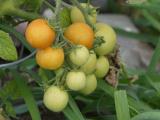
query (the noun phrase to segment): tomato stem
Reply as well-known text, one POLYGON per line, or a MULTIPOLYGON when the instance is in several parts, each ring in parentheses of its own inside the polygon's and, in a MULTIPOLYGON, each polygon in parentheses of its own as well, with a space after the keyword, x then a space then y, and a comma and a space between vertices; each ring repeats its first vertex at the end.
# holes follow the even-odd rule
POLYGON ((55 11, 55 7, 52 6, 48 1, 44 1, 44 4, 49 7, 52 11, 53 13, 55 11))
POLYGON ((13 15, 24 19, 31 20, 42 17, 39 15, 40 14, 29 12, 27 12, 23 10, 15 8, 16 9, 12 9, 8 14, 9 15, 13 15))

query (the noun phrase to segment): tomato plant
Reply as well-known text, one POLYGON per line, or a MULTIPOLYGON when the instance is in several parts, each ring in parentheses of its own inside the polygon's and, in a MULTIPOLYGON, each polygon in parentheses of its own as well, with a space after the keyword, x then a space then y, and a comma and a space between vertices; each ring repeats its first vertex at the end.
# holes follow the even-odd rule
MULTIPOLYGON (((80 10, 75 6, 73 7, 72 7, 71 11, 70 15, 71 13, 71 19, 73 23, 78 22, 84 22, 85 23, 86 22, 84 16, 80 10)), ((88 16, 90 21, 93 23, 96 23, 97 15, 96 9, 91 5, 87 6, 89 5, 85 3, 81 3, 82 6, 88 14, 90 16, 88 16)))
POLYGON ((69 57, 72 63, 74 63, 76 65, 81 66, 82 65, 88 60, 89 56, 89 52, 87 48, 81 45, 78 45, 75 49, 71 50, 71 51, 69 55, 69 57))
POLYGON ((72 71, 74 72, 69 72, 66 77, 66 83, 67 85, 71 90, 78 91, 84 88, 86 84, 86 77, 84 73, 82 72, 76 72, 72 71))
POLYGON ((60 88, 56 86, 50 86, 45 92, 44 94, 43 101, 46 107, 52 111, 55 112, 59 112, 63 110, 66 106, 68 102, 69 96, 68 98, 68 93, 63 90, 60 88))
POLYGON ((29 24, 26 29, 25 35, 27 40, 31 46, 35 48, 39 48, 41 49, 46 48, 50 46, 51 46, 55 39, 55 31, 49 27, 49 26, 46 20, 41 19, 37 19, 35 20, 30 23, 29 24))
POLYGON ((91 52, 88 59, 80 68, 80 70, 81 70, 87 74, 91 74, 93 71, 94 73, 94 71, 96 67, 97 58, 95 53, 92 51, 91 52))
POLYGON ((80 23, 74 23, 67 28, 64 33, 65 37, 70 41, 75 44, 82 45, 86 46, 88 48, 92 48, 93 46, 94 37, 94 33, 91 27, 85 23, 78 22, 80 23))
POLYGON ((102 36, 104 41, 104 43, 102 43, 99 47, 98 46, 95 50, 98 55, 104 55, 108 54, 113 51, 114 48, 116 44, 116 35, 114 31, 110 26, 103 23, 97 23, 96 25, 96 29, 97 31, 95 35, 95 36, 99 37, 97 36, 102 36))
POLYGON ((109 62, 107 58, 103 56, 100 56, 97 60, 96 67, 95 74, 98 78, 102 78, 106 75, 109 70, 109 62))
MULTIPOLYGON (((6 60, 16 60, 23 57, 22 53, 32 52, 30 56, 23 55, 27 58, 23 62, 14 68, 9 70, 8 69, 0 71, 0 76, 4 76, 1 78, 13 79, 13 81, 7 83, 0 92, 0 99, 2 110, 5 113, 2 118, 12 118, 16 119, 18 115, 23 116, 28 110, 33 120, 41 120, 40 112, 42 112, 42 116, 48 110, 54 112, 63 112, 68 120, 85 120, 87 119, 80 111, 76 102, 78 100, 87 105, 86 111, 90 111, 88 105, 96 103, 99 98, 96 94, 99 93, 99 87, 96 89, 99 84, 101 78, 106 77, 110 67, 109 59, 109 55, 113 50, 116 43, 116 36, 114 30, 108 25, 101 23, 97 23, 97 12, 95 7, 88 3, 84 3, 80 4, 77 0, 71 0, 72 6, 65 3, 61 0, 55 0, 55 6, 46 1, 40 0, 31 1, 21 0, 23 1, 15 0, 5 0, 0 6, 0 20, 3 24, 0 23, 0 28, 3 28, 0 32, 0 43, 4 42, 6 46, 0 45, 0 48, 4 48, 0 52, 0 57, 6 60), (49 8, 54 15, 50 18, 45 18, 41 13, 43 7, 49 8), (10 32, 15 37, 19 39, 22 46, 14 47, 14 42, 12 42, 12 35, 10 37, 10 32), (24 34, 15 30, 14 27, 22 23, 24 26, 24 34), (16 49, 18 52, 20 47, 22 50, 16 54, 16 49), (38 109, 39 105, 42 109, 38 109), (5 76, 5 71, 8 77, 5 76), (25 105, 22 100, 23 97, 25 105), (13 100, 15 103, 11 104, 13 100), (27 107, 23 108, 26 105, 27 107)), ((98 102, 100 105, 101 99, 98 102)), ((107 83, 103 84, 107 86, 107 83)))
POLYGON ((57 69, 62 66, 62 65, 64 61, 64 53, 62 48, 53 48, 49 47, 47 48, 38 50, 36 54, 36 60, 39 66, 43 67, 42 68, 54 70, 57 69))
POLYGON ((95 75, 93 74, 89 74, 91 75, 87 75, 86 80, 86 85, 85 86, 80 92, 86 95, 91 94, 93 91, 94 93, 95 88, 96 90, 97 84, 97 80, 95 75))

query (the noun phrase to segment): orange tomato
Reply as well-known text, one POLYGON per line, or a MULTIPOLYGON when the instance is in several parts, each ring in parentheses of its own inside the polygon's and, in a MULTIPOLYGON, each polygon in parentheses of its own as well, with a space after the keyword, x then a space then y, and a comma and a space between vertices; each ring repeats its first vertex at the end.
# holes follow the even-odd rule
POLYGON ((37 64, 41 67, 46 69, 53 70, 57 69, 63 64, 64 60, 64 52, 62 48, 55 48, 49 47, 47 48, 38 50, 36 54, 36 58, 37 64))
POLYGON ((91 30, 90 26, 85 23, 80 23, 80 22, 78 23, 74 23, 67 28, 64 33, 64 36, 70 41, 75 44, 78 44, 86 46, 87 48, 91 48, 93 47, 94 37, 94 33, 92 29, 91 30))
POLYGON ((41 49, 49 47, 54 41, 56 36, 56 35, 54 30, 50 28, 46 20, 42 19, 37 19, 33 21, 27 26, 25 34, 27 40, 30 45, 34 48, 41 48, 41 49))

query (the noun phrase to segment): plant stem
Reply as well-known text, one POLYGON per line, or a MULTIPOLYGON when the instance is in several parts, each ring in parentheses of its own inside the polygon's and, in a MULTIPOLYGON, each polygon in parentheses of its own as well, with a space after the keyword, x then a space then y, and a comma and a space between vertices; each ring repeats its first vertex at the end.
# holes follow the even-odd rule
POLYGON ((55 8, 56 21, 59 21, 59 11, 60 13, 61 4, 62 0, 56 0, 56 10, 55 8))
POLYGON ((31 20, 42 17, 39 15, 40 14, 29 12, 27 12, 20 9, 14 9, 12 10, 7 14, 17 16, 24 19, 31 20))
POLYGON ((55 11, 55 7, 52 6, 48 1, 44 1, 44 4, 49 7, 52 11, 53 13, 55 11))
POLYGON ((94 26, 91 22, 89 18, 86 10, 84 9, 83 8, 77 0, 69 0, 78 7, 83 14, 86 21, 88 25, 90 25, 93 29, 94 27, 94 26))

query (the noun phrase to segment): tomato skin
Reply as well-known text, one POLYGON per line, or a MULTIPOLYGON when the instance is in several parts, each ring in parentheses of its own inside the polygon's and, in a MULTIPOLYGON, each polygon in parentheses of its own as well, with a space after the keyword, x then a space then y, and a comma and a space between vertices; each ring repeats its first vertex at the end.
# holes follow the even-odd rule
POLYGON ((91 51, 91 52, 88 59, 80 68, 80 70, 81 70, 86 74, 90 74, 91 73, 95 70, 96 66, 97 58, 95 53, 91 51))
POLYGON ((108 59, 104 56, 100 56, 97 60, 95 73, 96 77, 101 78, 105 77, 109 70, 109 63, 108 59))
POLYGON ((55 70, 62 66, 62 65, 64 61, 64 53, 62 48, 53 48, 49 47, 45 49, 41 49, 37 51, 36 56, 36 61, 39 66, 45 69, 54 70, 55 70))
POLYGON ((85 23, 80 23, 80 22, 78 23, 74 23, 67 28, 64 33, 64 35, 68 40, 74 44, 79 45, 83 45, 90 49, 91 48, 93 47, 94 37, 94 32, 90 26, 85 23))
POLYGON ((84 88, 86 84, 86 77, 84 73, 82 72, 69 72, 66 77, 66 81, 68 88, 72 89, 70 90, 78 91, 84 88))
POLYGON ((52 86, 50 87, 46 90, 44 94, 43 101, 44 105, 50 110, 54 112, 59 112, 61 111, 67 106, 69 99, 68 93, 65 91, 56 86, 52 86))
MULTIPOLYGON (((74 7, 71 8, 71 17, 72 23, 80 22, 84 22, 85 24, 85 19, 83 14, 82 13, 78 8, 74 6, 74 7)), ((95 9, 93 14, 88 16, 90 20, 93 24, 96 23, 97 15, 97 13, 95 9)), ((81 5, 84 9, 85 8, 87 7, 87 4, 85 3, 81 3, 81 5)), ((92 8, 94 7, 91 5, 88 7, 92 8)))
POLYGON ((116 44, 116 34, 112 28, 112 27, 109 26, 109 25, 102 23, 97 23, 96 26, 97 33, 96 31, 95 35, 96 37, 100 36, 104 37, 104 39, 105 43, 102 43, 101 46, 97 47, 95 50, 95 52, 99 55, 106 55, 112 52, 116 44))
POLYGON ((89 52, 87 48, 81 45, 78 45, 77 48, 73 49, 69 55, 69 57, 72 63, 78 66, 81 66, 82 65, 88 60, 89 56, 89 52))
POLYGON ((80 92, 84 94, 84 95, 88 95, 95 91, 95 90, 97 87, 97 80, 95 75, 93 74, 91 74, 87 76, 86 79, 86 85, 80 92))
POLYGON ((49 27, 49 26, 46 20, 42 19, 38 19, 34 20, 30 23, 29 24, 26 29, 25 34, 27 42, 34 48, 38 48, 41 49, 46 48, 50 46, 51 46, 55 39, 56 35, 55 31, 49 27))

